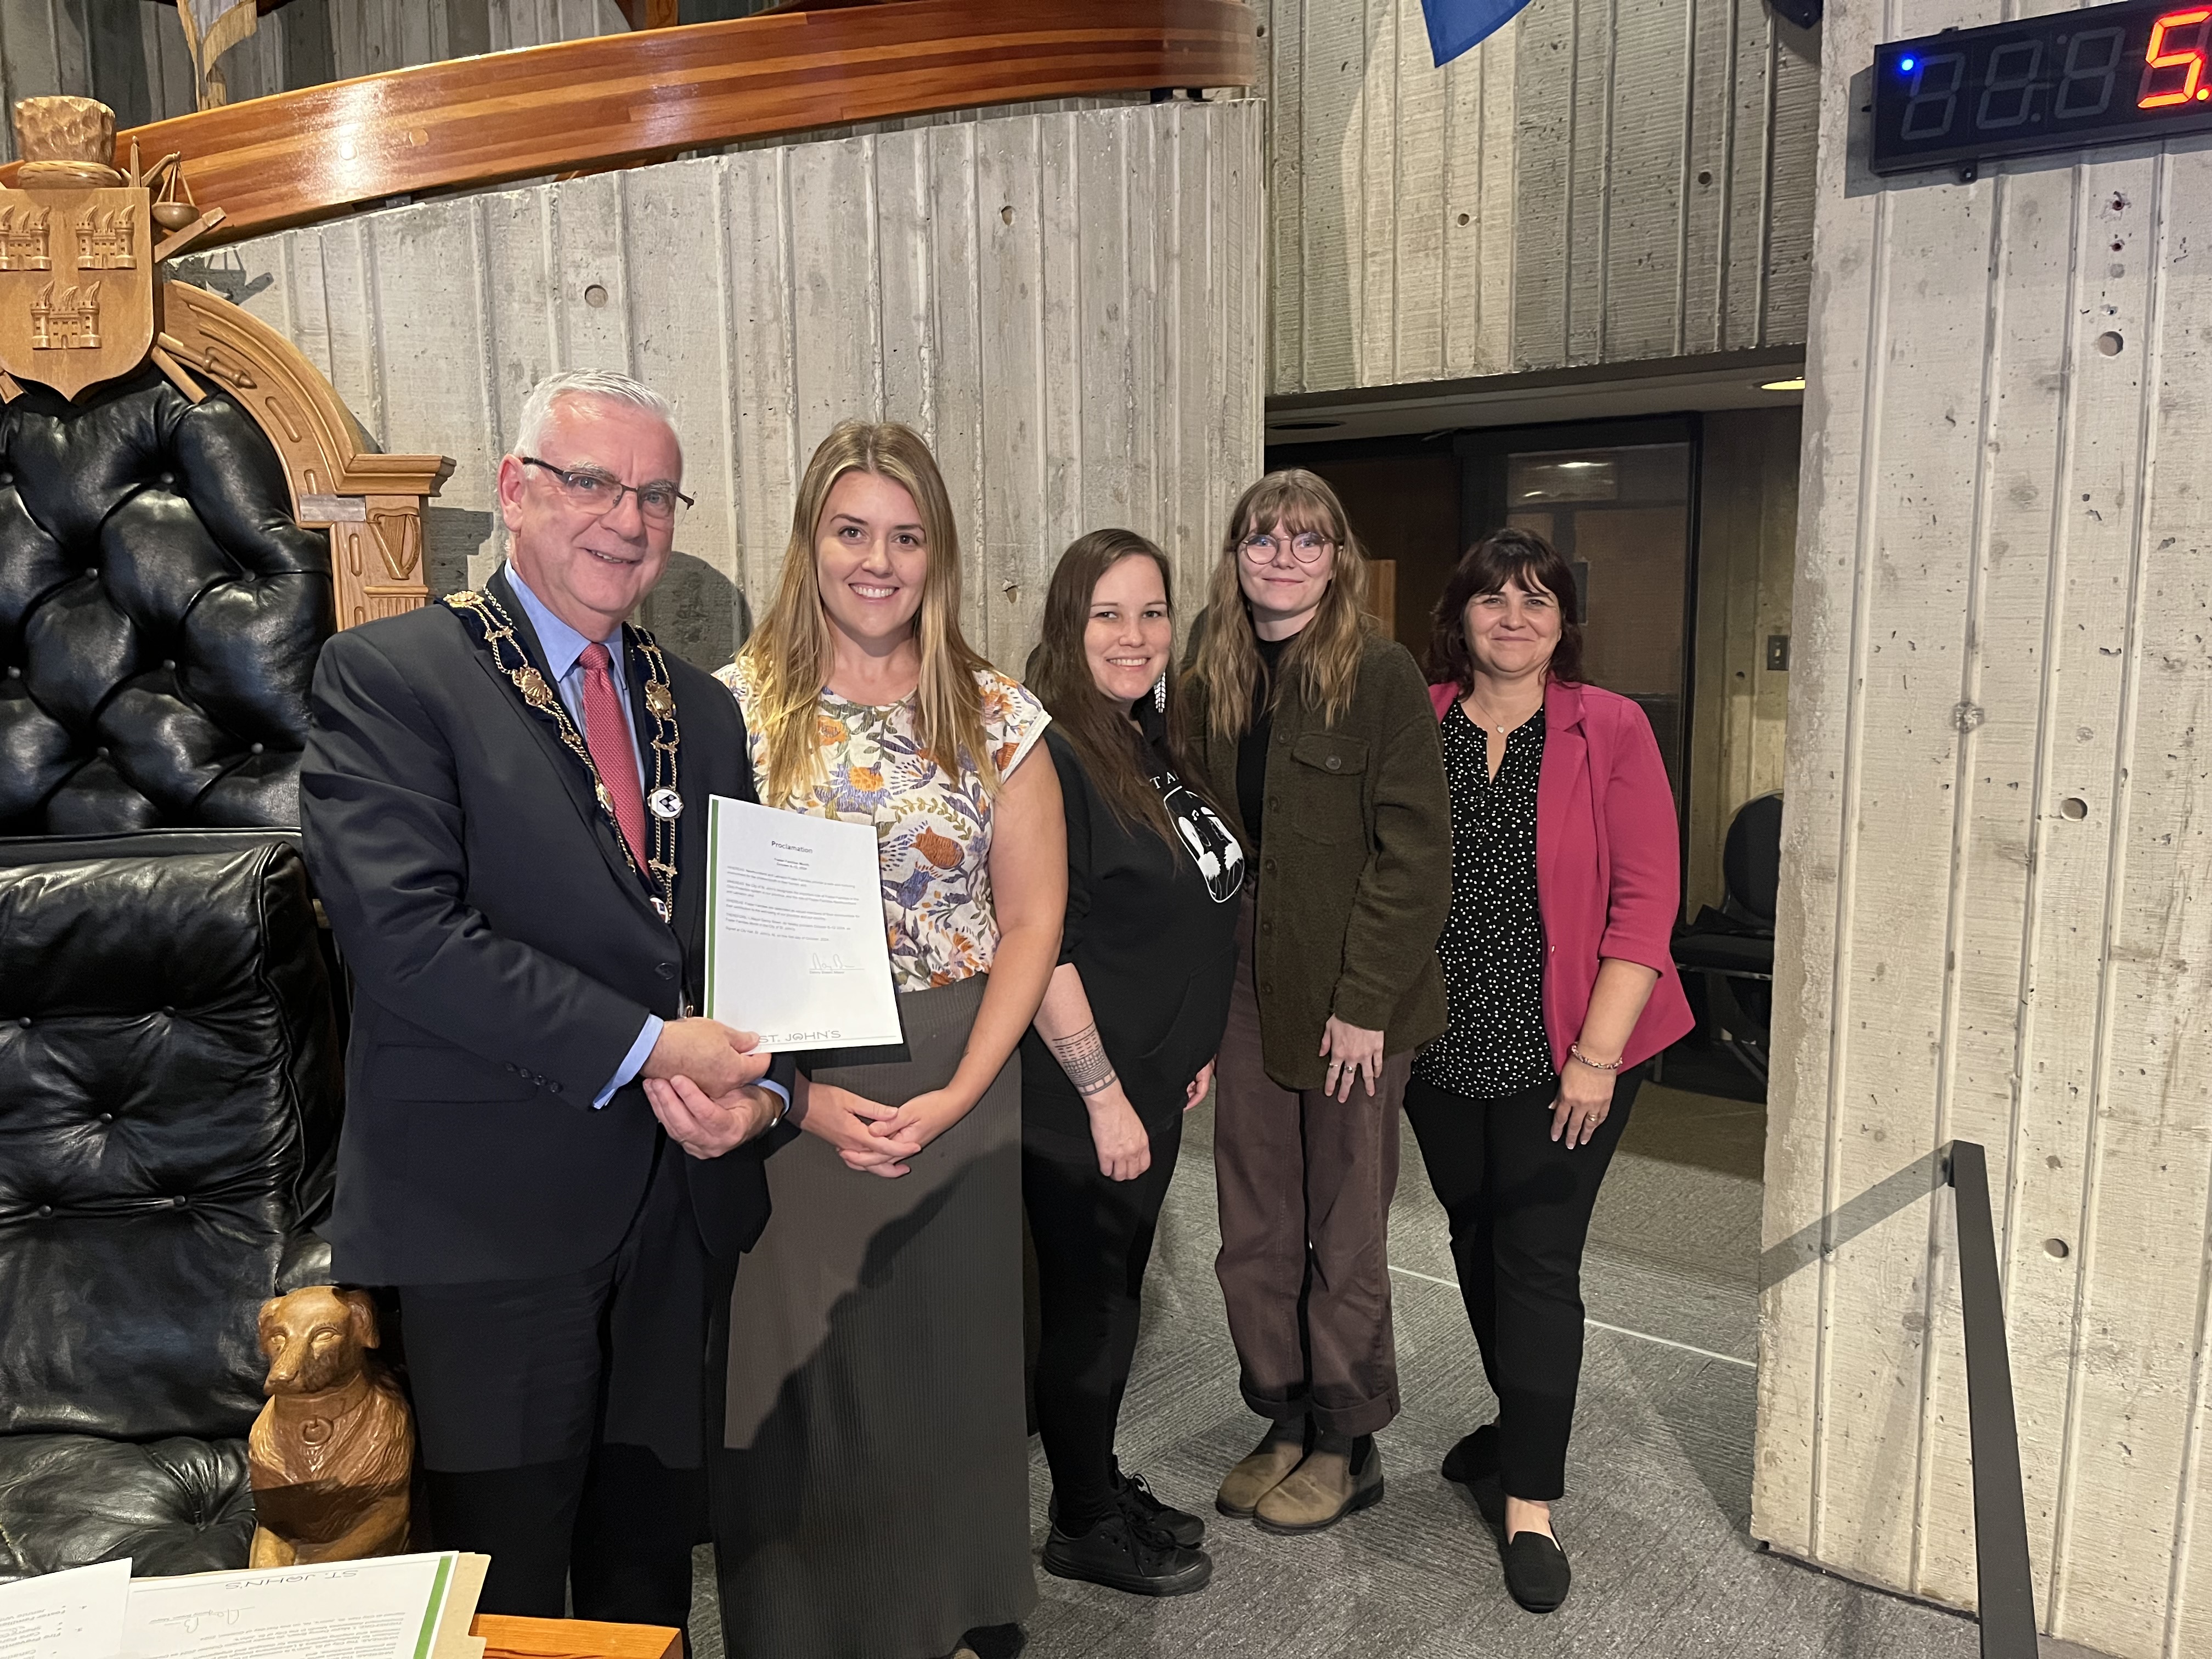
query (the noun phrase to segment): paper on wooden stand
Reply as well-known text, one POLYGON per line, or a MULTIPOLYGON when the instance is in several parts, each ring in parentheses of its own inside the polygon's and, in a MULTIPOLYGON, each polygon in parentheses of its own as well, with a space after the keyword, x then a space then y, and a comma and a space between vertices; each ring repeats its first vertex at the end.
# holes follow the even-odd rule
POLYGON ((11 1659, 223 1659, 279 1651, 313 1654, 322 1659, 483 1659, 486 1641, 470 1633, 489 1557, 450 1552, 297 1566, 133 1580, 127 1559, 0 1586, 0 1652, 11 1659))

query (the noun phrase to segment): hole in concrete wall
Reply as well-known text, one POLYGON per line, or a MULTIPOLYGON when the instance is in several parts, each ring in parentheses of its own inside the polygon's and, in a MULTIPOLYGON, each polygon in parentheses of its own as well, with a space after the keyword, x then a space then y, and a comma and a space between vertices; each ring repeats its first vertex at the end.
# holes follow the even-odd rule
POLYGON ((1015 210, 1012 204, 1001 207, 1000 215, 1003 222, 1010 226, 1014 222, 1015 210))
POLYGON ((1457 216, 1457 223, 1463 228, 1471 222, 1471 216, 1468 213, 1462 212, 1457 216))
POLYGON ((586 305, 593 308, 603 308, 607 305, 609 299, 608 290, 602 285, 594 283, 584 289, 583 297, 586 305))
POLYGON ((1708 170, 1701 170, 1698 175, 1697 182, 1701 185, 1710 185, 1712 181, 1713 174, 1708 170))
POLYGON ((2118 331, 2107 331, 2100 334, 2094 342, 2097 350, 2106 356, 2113 356, 2118 355, 2124 348, 2124 338, 2118 331))
POLYGON ((2081 820, 2087 817, 2088 809, 2087 802, 2080 797, 2067 797, 2060 802, 2060 810, 2063 816, 2071 820, 2081 820))
POLYGON ((2064 1259, 2070 1255, 2070 1248, 2064 1239, 2052 1237, 2045 1241, 2044 1249, 2048 1255, 2056 1259, 2064 1259))

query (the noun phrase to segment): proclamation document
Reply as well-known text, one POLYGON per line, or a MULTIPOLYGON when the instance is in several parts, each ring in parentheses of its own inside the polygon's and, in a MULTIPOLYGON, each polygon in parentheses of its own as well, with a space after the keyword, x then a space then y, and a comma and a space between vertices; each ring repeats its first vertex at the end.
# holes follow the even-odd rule
POLYGON ((112 1659, 120 1653, 126 1600, 129 1592, 131 1562, 125 1559, 0 1584, 0 1659, 112 1659))
MULTIPOLYGON (((445 1553, 133 1581, 129 1586, 121 1659, 428 1659, 447 1646, 437 1639, 461 1558, 445 1553)), ((456 1608, 463 1631, 474 1601, 470 1592, 470 1608, 456 1608)))
POLYGON ((710 795, 708 835, 713 899, 708 943, 707 1014, 737 1030, 759 1033, 763 1048, 777 1051, 899 1044, 903 1040, 890 969, 875 826, 786 811, 710 795))

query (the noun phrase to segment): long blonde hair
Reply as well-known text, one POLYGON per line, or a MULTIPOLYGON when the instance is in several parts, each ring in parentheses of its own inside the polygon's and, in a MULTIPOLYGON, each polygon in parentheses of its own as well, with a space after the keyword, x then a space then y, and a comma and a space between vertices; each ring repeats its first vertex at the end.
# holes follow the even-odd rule
POLYGON ((1377 625, 1365 616, 1366 559, 1336 494, 1324 479, 1306 469, 1291 468, 1269 473, 1247 489, 1233 508, 1209 587, 1206 625, 1188 673, 1206 691, 1207 730, 1217 741, 1240 739, 1250 723, 1254 692, 1262 670, 1249 609, 1240 583, 1241 545, 1246 536, 1282 525, 1290 534, 1317 532, 1334 543, 1331 580, 1314 617, 1292 639, 1283 657, 1269 707, 1278 706, 1291 684, 1301 700, 1322 711, 1325 723, 1334 724, 1349 706, 1357 683, 1364 633, 1377 625))
POLYGON ((972 769, 989 793, 1000 784, 984 733, 978 673, 989 665, 967 644, 960 628, 961 585, 958 531, 943 478, 927 444, 915 430, 899 422, 842 422, 818 445, 796 489, 791 533, 774 599, 740 654, 757 693, 756 707, 767 758, 766 803, 781 807, 822 776, 817 726, 817 699, 832 666, 833 641, 818 588, 816 542, 830 490, 845 472, 872 472, 907 489, 921 514, 927 560, 915 635, 921 662, 916 732, 927 757, 951 775, 972 769))

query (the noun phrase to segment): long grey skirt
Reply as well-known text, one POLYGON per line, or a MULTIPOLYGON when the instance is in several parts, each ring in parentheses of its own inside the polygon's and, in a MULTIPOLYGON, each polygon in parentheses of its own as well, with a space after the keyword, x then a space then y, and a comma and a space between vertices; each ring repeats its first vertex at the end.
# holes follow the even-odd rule
MULTIPOLYGON (((805 1133, 768 1160, 773 1218, 736 1277, 730 1316, 723 1452, 714 1467, 714 1520, 726 1646, 734 1659, 939 1659, 973 1627, 1020 1621, 1033 1607, 1023 1372, 1019 1054, 1014 1055, 975 1107, 892 1180, 848 1169, 827 1143, 805 1133)), ((899 995, 906 1057, 811 1069, 813 1078, 890 1105, 950 1083, 981 1001, 985 976, 899 995)), ((849 1057, 871 1061, 899 1051, 876 1049, 849 1057)))

